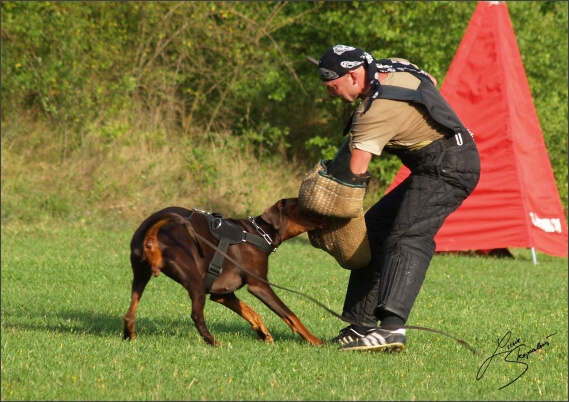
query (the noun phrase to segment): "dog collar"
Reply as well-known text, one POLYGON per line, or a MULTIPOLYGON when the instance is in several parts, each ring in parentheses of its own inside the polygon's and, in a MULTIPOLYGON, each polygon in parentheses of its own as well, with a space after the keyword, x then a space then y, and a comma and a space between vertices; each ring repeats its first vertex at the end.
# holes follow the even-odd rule
POLYGON ((259 235, 273 248, 273 252, 276 252, 277 248, 278 247, 275 247, 273 242, 270 236, 260 227, 258 225, 255 221, 254 217, 253 216, 249 216, 249 220, 253 225, 259 235))

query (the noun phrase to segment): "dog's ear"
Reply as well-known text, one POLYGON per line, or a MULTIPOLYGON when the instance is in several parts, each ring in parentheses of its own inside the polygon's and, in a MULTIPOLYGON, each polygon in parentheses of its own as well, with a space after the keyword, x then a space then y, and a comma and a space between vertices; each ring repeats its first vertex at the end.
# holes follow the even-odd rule
POLYGON ((276 203, 272 206, 263 212, 261 216, 264 221, 271 225, 276 232, 280 232, 279 231, 282 225, 282 212, 285 201, 283 198, 276 203))

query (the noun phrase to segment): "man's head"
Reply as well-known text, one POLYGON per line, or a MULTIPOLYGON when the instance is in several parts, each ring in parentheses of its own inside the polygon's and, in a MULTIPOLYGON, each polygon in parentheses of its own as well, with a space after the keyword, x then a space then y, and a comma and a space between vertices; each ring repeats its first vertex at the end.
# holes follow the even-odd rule
POLYGON ((361 66, 365 66, 374 59, 369 54, 370 59, 366 59, 366 53, 361 49, 344 45, 336 45, 326 51, 320 60, 318 67, 321 80, 325 82, 337 79, 343 76, 349 72, 361 66))
POLYGON ((357 99, 363 97, 369 88, 369 84, 366 74, 366 70, 369 64, 373 62, 373 57, 361 49, 343 45, 336 45, 326 51, 319 62, 318 69, 320 77, 330 96, 340 97, 344 102, 349 103, 353 102, 357 99))

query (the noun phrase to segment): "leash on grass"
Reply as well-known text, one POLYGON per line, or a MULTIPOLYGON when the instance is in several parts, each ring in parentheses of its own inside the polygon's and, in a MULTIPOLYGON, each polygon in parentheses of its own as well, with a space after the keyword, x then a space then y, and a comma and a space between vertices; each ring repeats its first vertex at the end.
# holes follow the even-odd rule
MULTIPOLYGON (((270 286, 294 293, 308 299, 328 312, 337 318, 347 323, 354 325, 358 325, 358 323, 352 321, 342 316, 329 308, 321 302, 311 296, 301 292, 275 284, 268 281, 249 271, 234 259, 198 233, 194 231, 195 235, 210 247, 223 256, 249 275, 269 285, 270 286)), ((451 338, 470 350, 477 355, 482 355, 479 351, 462 339, 456 337, 442 331, 421 326, 405 325, 402 328, 409 329, 415 329, 439 334, 451 338)), ((384 326, 383 328, 401 328, 401 326, 394 327, 384 326)))

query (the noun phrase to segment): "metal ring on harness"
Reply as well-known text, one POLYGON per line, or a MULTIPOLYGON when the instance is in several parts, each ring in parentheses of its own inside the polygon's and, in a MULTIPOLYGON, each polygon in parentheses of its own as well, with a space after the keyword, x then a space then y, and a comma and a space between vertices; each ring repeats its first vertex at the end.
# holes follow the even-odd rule
POLYGON ((211 225, 212 229, 215 230, 221 227, 222 221, 222 219, 220 218, 214 218, 211 225))

